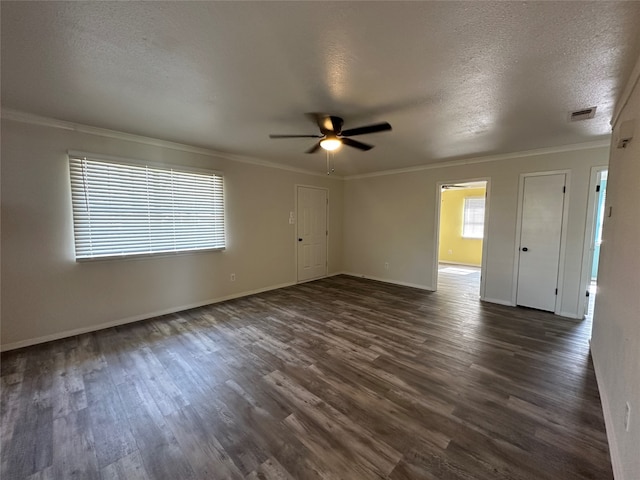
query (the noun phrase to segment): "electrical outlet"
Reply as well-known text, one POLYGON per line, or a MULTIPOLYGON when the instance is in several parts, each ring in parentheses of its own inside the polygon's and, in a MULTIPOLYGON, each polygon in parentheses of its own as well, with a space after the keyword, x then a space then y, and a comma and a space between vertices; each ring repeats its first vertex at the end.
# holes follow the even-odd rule
POLYGON ((389 262, 385 262, 384 266, 385 268, 385 270, 389 270, 389 262))
POLYGON ((625 431, 629 431, 630 427, 630 423, 631 417, 630 419, 631 411, 630 403, 626 402, 625 407, 624 425, 625 431))
POLYGON ((230 281, 234 282, 236 279, 236 275, 235 273, 231 273, 230 277, 230 281))
POLYGON ((448 251, 449 256, 450 254, 451 256, 453 252, 450 248, 448 251))

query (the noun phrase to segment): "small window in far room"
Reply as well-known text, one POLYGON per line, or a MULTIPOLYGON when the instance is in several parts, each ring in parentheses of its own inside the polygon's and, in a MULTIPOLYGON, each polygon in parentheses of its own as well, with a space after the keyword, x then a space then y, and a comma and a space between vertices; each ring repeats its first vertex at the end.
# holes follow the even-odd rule
POLYGON ((463 238, 483 239, 484 225, 485 197, 465 197, 464 202, 463 225, 463 230, 462 234, 463 238))
POLYGON ((76 260, 115 258, 224 249, 225 245, 223 178, 218 172, 163 165, 155 165, 133 161, 105 160, 69 155, 76 260))

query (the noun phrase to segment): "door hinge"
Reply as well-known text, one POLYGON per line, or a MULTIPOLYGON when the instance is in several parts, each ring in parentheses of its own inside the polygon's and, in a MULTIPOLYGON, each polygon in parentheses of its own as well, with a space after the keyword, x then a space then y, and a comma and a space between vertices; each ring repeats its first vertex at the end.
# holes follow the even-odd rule
POLYGON ((596 187, 596 192, 600 192, 600 186, 599 183, 596 187))
POLYGON ((555 295, 559 294, 558 293, 558 288, 556 288, 555 291, 555 295))
POLYGON ((590 295, 590 293, 588 289, 586 292, 586 297, 588 298, 590 295))
POLYGON ((326 230, 326 236, 328 236, 328 230, 326 230))
POLYGON ((563 193, 566 193, 566 186, 563 186, 563 193))
POLYGON ((326 202, 327 206, 329 202, 329 201, 327 197, 326 202))

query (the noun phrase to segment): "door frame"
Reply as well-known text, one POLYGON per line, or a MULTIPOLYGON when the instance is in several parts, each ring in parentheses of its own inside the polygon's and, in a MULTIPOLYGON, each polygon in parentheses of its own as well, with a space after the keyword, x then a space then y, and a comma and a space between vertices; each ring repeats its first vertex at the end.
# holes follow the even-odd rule
POLYGON ((294 263, 295 267, 295 275, 296 283, 303 283, 318 280, 318 278, 323 278, 328 276, 329 250, 329 239, 330 235, 329 220, 329 207, 330 203, 329 198, 329 188, 312 185, 302 184, 294 184, 294 200, 295 206, 294 210, 295 220, 293 232, 294 251, 295 261, 294 263), (313 280, 299 280, 298 277, 298 231, 298 188, 301 187, 326 191, 327 204, 325 209, 327 234, 326 237, 326 263, 324 276, 312 279, 313 280))
POLYGON ((573 317, 573 314, 562 314, 563 287, 566 251, 566 245, 570 192, 571 169, 564 170, 559 170, 525 173, 521 173, 519 177, 519 186, 515 237, 513 270, 511 299, 512 305, 517 306, 518 274, 519 270, 520 250, 523 208, 524 204, 524 182, 527 177, 532 177, 556 175, 561 174, 565 174, 565 194, 563 204, 559 257, 558 262, 558 272, 557 283, 558 293, 555 301, 554 314, 564 316, 573 317))
POLYGON ((585 233, 583 247, 583 258, 582 262, 579 292, 584 292, 584 295, 580 294, 578 306, 578 315, 585 318, 588 304, 588 298, 586 294, 590 281, 592 267, 594 254, 596 221, 598 197, 596 190, 600 176, 603 171, 608 171, 609 166, 596 166, 591 168, 585 223, 585 233))
POLYGON ((432 281, 432 290, 437 292, 438 280, 439 252, 440 220, 441 216, 441 208, 442 186, 448 184, 454 184, 478 182, 486 182, 485 210, 484 215, 484 227, 481 266, 481 275, 479 297, 481 300, 485 300, 486 274, 486 260, 489 241, 488 237, 490 212, 491 184, 491 177, 470 178, 472 179, 438 181, 436 184, 436 201, 435 224, 432 281))

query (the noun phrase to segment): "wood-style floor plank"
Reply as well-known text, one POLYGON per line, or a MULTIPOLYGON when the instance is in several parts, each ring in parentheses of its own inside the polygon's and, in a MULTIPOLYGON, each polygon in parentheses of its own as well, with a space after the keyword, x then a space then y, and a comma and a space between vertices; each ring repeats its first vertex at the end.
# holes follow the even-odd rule
POLYGON ((600 480, 613 478, 599 395, 589 353, 590 321, 567 320, 544 312, 480 303, 477 298, 478 271, 441 272, 438 293, 345 276, 338 276, 2 354, 1 375, 1 478, 13 480, 73 478, 115 480, 193 479, 284 480, 298 479, 481 480, 600 480))
POLYGON ((101 478, 104 480, 149 480, 142 458, 139 452, 138 451, 121 458, 117 461, 104 467, 101 471, 101 478))

